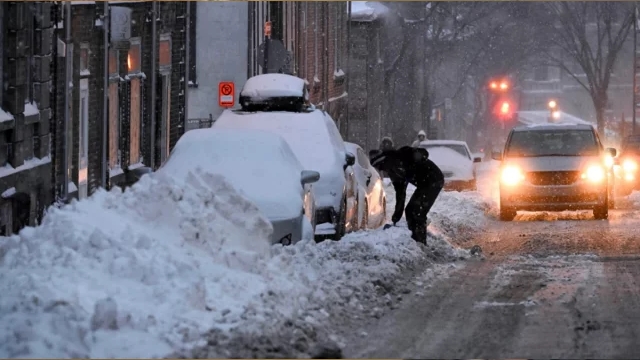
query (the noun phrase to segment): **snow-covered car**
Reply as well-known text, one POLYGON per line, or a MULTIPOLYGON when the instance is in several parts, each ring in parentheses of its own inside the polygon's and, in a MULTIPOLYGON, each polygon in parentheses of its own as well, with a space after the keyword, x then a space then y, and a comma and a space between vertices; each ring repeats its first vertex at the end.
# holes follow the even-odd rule
POLYGON ((223 175, 241 193, 250 201, 254 203, 273 226, 272 243, 291 244, 303 239, 313 239, 315 230, 315 201, 311 184, 317 182, 321 175, 317 172, 303 167, 287 143, 277 134, 262 131, 238 130, 197 129, 186 132, 178 141, 166 162, 157 172, 185 182, 192 171, 198 168, 206 172, 223 175))
POLYGON ((429 157, 442 171, 445 178, 445 190, 469 190, 473 191, 477 190, 476 176, 476 172, 474 164, 483 161, 480 156, 472 156, 466 141, 450 140, 425 140, 420 143, 420 147, 426 149, 429 153, 429 157))
POLYGON ((355 156, 356 161, 353 167, 357 185, 358 223, 358 230, 372 229, 383 225, 386 219, 386 195, 382 178, 375 168, 371 165, 369 159, 362 148, 358 145, 350 142, 345 142, 347 152, 355 156))
POLYGON ((317 223, 315 239, 320 240, 329 237, 339 241, 345 233, 354 229, 357 216, 355 181, 352 166, 355 162, 355 157, 347 152, 342 138, 333 120, 327 113, 312 106, 308 101, 308 93, 303 79, 283 74, 263 74, 248 79, 241 92, 239 99, 241 110, 225 110, 213 124, 212 129, 255 129, 273 132, 282 136, 294 152, 304 167, 314 169, 320 173, 320 179, 313 187, 317 207, 316 214, 317 223))

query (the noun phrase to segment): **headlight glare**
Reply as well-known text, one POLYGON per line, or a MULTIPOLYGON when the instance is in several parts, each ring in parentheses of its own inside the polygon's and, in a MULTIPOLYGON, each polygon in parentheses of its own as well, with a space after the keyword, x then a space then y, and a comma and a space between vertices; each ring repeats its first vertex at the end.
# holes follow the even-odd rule
POLYGON ((503 184, 510 185, 515 185, 519 183, 524 180, 524 175, 519 168, 512 166, 508 166, 510 167, 505 167, 502 171, 501 176, 501 180, 503 184))
POLYGON ((610 155, 605 155, 604 160, 604 161, 606 167, 611 168, 614 164, 615 163, 614 158, 610 155))
POLYGON ((622 165, 623 170, 626 172, 634 172, 637 170, 637 166, 638 167, 636 162, 630 159, 625 159, 622 165))
POLYGON ((600 166, 596 165, 592 165, 587 168, 586 172, 583 173, 581 177, 589 181, 594 182, 600 182, 604 180, 606 176, 605 170, 600 166))

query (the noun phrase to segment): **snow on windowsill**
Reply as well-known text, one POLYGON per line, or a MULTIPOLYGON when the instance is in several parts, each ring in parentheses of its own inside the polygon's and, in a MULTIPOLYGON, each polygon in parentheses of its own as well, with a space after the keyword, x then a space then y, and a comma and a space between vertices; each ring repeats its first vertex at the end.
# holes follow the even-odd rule
POLYGON ((36 158, 28 159, 30 160, 25 160, 24 164, 15 168, 9 164, 4 166, 0 167, 0 177, 4 177, 19 172, 37 167, 44 164, 50 163, 51 159, 50 155, 40 159, 36 158))
POLYGON ((334 71, 333 77, 334 75, 334 80, 339 80, 345 77, 345 72, 341 69, 337 69, 339 70, 334 71))
POLYGON ((133 164, 128 167, 128 170, 133 170, 144 167, 144 164, 142 162, 138 162, 138 163, 133 164))
POLYGON ((16 190, 15 187, 12 187, 8 189, 1 194, 1 197, 6 199, 9 198, 15 194, 16 194, 16 190))
POLYGON ((72 1, 71 4, 74 5, 95 5, 95 1, 72 1))
POLYGON ((78 191, 78 188, 73 181, 69 181, 68 186, 68 193, 73 193, 78 191))
POLYGON ((39 114, 39 110, 36 104, 32 102, 30 103, 26 103, 25 105, 24 116, 32 116, 37 115, 39 114))
POLYGON ((79 75, 82 76, 89 76, 91 75, 90 70, 86 69, 82 70, 81 69, 79 75))
POLYGON ((97 27, 101 27, 103 26, 103 22, 102 19, 96 19, 95 22, 95 26, 97 27))
POLYGON ((0 108, 0 122, 4 122, 14 120, 14 116, 11 114, 5 111, 0 108))
POLYGON ((347 92, 343 92, 342 94, 336 97, 330 98, 328 100, 329 103, 333 102, 340 99, 344 98, 348 96, 348 94, 347 92))
POLYGON ((110 177, 114 177, 120 175, 121 175, 125 172, 124 171, 119 165, 111 169, 109 169, 109 175, 110 177))
POLYGON ((318 75, 314 75, 314 79, 313 79, 315 83, 319 83, 321 82, 320 79, 316 76, 318 75))

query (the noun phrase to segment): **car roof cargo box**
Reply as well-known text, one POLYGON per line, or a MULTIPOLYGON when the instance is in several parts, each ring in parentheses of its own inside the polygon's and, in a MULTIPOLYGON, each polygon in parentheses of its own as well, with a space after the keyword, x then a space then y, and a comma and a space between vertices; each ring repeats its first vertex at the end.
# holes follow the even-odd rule
POLYGON ((294 76, 283 74, 263 74, 249 78, 245 84, 239 96, 239 102, 243 110, 248 111, 289 111, 298 112, 307 110, 309 103, 309 97, 306 85, 303 79, 294 76))

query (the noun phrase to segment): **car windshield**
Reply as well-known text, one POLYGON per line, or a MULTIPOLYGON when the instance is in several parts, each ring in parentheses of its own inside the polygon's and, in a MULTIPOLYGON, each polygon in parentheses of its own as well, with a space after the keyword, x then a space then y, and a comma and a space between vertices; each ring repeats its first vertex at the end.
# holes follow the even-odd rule
POLYGON ((437 148, 447 148, 453 150, 458 153, 467 158, 471 158, 467 151, 466 147, 464 145, 454 144, 429 144, 420 146, 428 150, 430 149, 437 148))
POLYGON ((589 130, 539 130, 517 131, 512 134, 505 156, 514 157, 560 156, 593 156, 598 155, 599 147, 593 132, 589 130))

